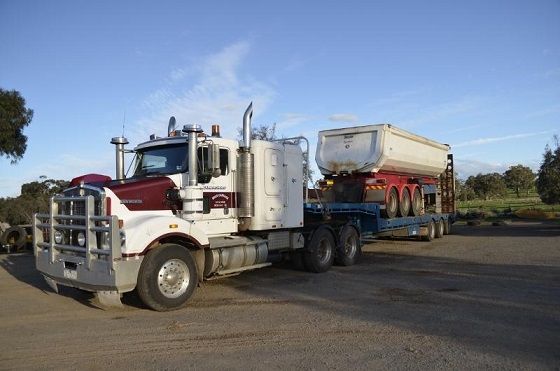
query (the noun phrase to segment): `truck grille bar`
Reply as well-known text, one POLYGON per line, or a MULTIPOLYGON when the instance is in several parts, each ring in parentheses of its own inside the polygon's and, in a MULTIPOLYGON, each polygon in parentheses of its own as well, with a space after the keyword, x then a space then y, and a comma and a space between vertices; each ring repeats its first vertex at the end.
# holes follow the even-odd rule
POLYGON ((49 214, 35 214, 33 222, 34 249, 36 257, 39 252, 48 252, 50 262, 61 261, 73 261, 84 265, 90 270, 92 264, 92 260, 106 259, 112 272, 116 261, 121 259, 120 237, 117 216, 106 216, 94 215, 101 209, 92 195, 71 197, 63 196, 56 196, 51 198, 49 214), (85 235, 85 242, 83 246, 79 246, 77 236, 80 231, 85 235), (57 232, 63 236, 61 243, 56 243, 55 236, 57 232))

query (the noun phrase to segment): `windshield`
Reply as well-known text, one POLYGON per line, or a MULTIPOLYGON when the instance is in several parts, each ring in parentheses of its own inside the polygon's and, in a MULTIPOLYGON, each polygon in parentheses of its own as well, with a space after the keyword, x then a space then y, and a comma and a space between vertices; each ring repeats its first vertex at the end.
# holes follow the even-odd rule
POLYGON ((181 143, 179 144, 169 145, 147 148, 138 151, 136 157, 136 162, 133 176, 143 176, 155 174, 172 174, 186 171, 187 163, 187 143, 181 143))

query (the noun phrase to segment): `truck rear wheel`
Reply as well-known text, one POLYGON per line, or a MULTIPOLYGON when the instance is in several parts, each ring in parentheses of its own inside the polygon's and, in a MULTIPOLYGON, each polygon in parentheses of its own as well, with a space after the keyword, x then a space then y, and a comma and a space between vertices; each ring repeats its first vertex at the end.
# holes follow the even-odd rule
POLYGON ((334 260, 335 242, 333 235, 327 228, 322 228, 320 227, 314 232, 312 237, 305 249, 303 257, 304 265, 307 271, 317 273, 321 273, 327 271, 332 265, 334 260))
POLYGON ((403 217, 408 216, 409 212, 410 212, 411 200, 410 194, 408 188, 403 188, 402 193, 399 203, 399 216, 403 217))
POLYGON ((395 187, 391 187, 387 196, 386 200, 385 209, 381 211, 383 216, 389 218, 393 218, 397 215, 399 208, 398 204, 399 202, 397 190, 395 187))
POLYGON ((432 241, 435 237, 435 231, 436 227, 434 221, 432 220, 431 219, 427 226, 427 234, 424 236, 422 236, 422 239, 426 241, 432 241))
POLYGON ((444 223, 444 235, 447 235, 451 233, 452 225, 451 219, 449 217, 444 223))
POLYGON ((196 264, 190 252, 183 246, 172 244, 165 244, 148 252, 143 261, 139 272, 137 284, 137 292, 143 302, 150 308, 157 311, 166 311, 178 309, 184 306, 193 293, 198 283, 196 264))
POLYGON ((422 196, 419 187, 416 187, 413 192, 411 206, 410 214, 413 216, 417 216, 420 215, 422 209, 423 203, 422 196))
POLYGON ((436 224, 435 234, 435 238, 442 238, 444 234, 444 221, 443 219, 439 219, 439 220, 436 224))
POLYGON ((337 249, 337 253, 335 259, 335 263, 339 265, 345 266, 349 266, 355 264, 359 258, 361 254, 361 244, 360 239, 358 233, 354 227, 347 225, 342 230, 340 236, 340 240, 337 249))

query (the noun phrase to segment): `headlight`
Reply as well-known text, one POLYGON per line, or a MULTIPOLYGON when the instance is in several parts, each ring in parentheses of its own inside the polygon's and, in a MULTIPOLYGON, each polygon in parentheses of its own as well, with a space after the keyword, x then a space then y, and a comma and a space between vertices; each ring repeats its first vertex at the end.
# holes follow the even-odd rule
POLYGON ((86 240, 85 236, 83 232, 79 232, 77 235, 77 242, 79 246, 83 247, 85 244, 86 240))
POLYGON ((63 233, 60 231, 56 230, 54 234, 54 240, 56 244, 62 244, 64 237, 63 233))

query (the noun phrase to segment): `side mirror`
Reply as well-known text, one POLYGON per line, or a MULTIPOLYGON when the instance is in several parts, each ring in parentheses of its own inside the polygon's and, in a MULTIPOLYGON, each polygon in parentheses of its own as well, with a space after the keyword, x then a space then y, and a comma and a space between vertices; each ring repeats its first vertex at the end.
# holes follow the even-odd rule
POLYGON ((220 149, 218 145, 214 143, 210 143, 209 146, 209 158, 210 170, 213 177, 218 177, 221 175, 220 156, 220 149))

